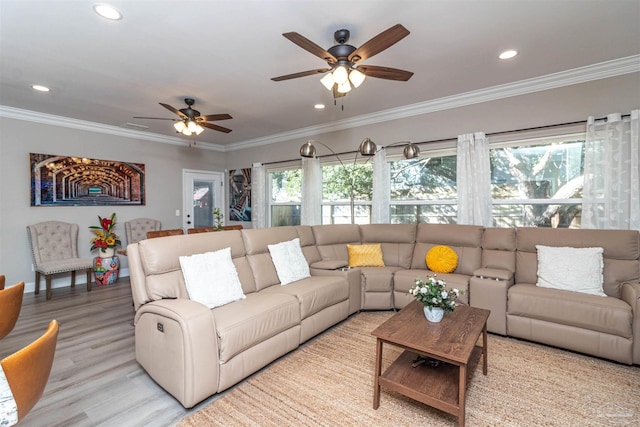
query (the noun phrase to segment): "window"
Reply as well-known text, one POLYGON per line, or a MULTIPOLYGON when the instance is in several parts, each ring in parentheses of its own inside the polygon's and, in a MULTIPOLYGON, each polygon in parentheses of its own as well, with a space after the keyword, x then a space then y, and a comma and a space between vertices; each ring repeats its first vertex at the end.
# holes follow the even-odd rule
POLYGON ((351 196, 353 191, 353 211, 354 223, 361 224, 370 224, 371 210, 371 202, 373 187, 373 170, 371 162, 361 163, 329 164, 322 167, 323 192, 322 203, 322 224, 352 223, 351 196))
POLYGON ((406 159, 390 161, 391 194, 390 217, 392 223, 455 223, 457 215, 456 205, 457 199, 456 176, 456 160, 455 149, 446 151, 430 153, 432 157, 424 157, 413 159, 406 159))
POLYGON ((269 213, 271 226, 300 225, 302 179, 302 173, 301 169, 283 169, 268 172, 269 179, 270 199, 269 205, 270 207, 269 213))
POLYGON ((584 139, 583 135, 563 137, 545 138, 514 143, 497 144, 490 150, 491 166, 491 178, 494 225, 498 227, 511 227, 516 226, 574 228, 580 228, 584 161, 584 139))

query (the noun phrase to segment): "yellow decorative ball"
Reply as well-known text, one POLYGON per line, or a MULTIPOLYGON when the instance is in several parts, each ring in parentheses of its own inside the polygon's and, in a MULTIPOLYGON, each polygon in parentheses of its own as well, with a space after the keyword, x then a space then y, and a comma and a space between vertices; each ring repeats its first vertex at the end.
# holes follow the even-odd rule
POLYGON ((442 245, 432 247, 427 253, 425 258, 428 269, 437 273, 451 273, 455 271, 458 263, 458 256, 452 248, 442 245))

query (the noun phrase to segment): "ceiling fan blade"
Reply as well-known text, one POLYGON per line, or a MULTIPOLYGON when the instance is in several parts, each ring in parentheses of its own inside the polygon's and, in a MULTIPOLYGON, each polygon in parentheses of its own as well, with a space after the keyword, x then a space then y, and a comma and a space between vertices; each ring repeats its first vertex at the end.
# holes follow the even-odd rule
POLYGON ((185 119, 189 117, 187 116, 183 113, 177 109, 167 104, 162 103, 158 103, 162 106, 175 114, 185 119))
POLYGON ((363 44, 349 55, 349 60, 355 62, 362 61, 375 55, 388 48, 410 34, 408 30, 400 24, 396 24, 396 25, 384 31, 363 44))
POLYGON ((166 118, 148 117, 141 117, 137 116, 132 118, 137 119, 147 119, 164 120, 171 120, 173 121, 177 119, 170 118, 166 118))
POLYGON ((295 44, 311 53, 316 56, 324 60, 329 61, 337 62, 337 58, 321 47, 305 37, 295 32, 289 32, 287 33, 283 33, 283 36, 295 44))
POLYGON ((404 70, 387 67, 376 66, 366 65, 361 65, 356 68, 367 76, 384 79, 400 81, 406 81, 410 79, 414 73, 404 70))
POLYGON ((214 130, 222 132, 227 133, 231 132, 233 130, 224 127, 209 123, 205 122, 199 122, 198 124, 203 127, 214 130))
POLYGON ((203 121, 212 121, 225 120, 232 119, 232 116, 228 114, 216 114, 212 115, 207 115, 195 117, 198 122, 203 121))
POLYGON ((324 68, 320 69, 310 70, 307 71, 290 74, 277 77, 271 78, 271 80, 276 81, 281 81, 291 79, 308 76, 310 75, 319 74, 327 72, 331 70, 331 68, 324 68))

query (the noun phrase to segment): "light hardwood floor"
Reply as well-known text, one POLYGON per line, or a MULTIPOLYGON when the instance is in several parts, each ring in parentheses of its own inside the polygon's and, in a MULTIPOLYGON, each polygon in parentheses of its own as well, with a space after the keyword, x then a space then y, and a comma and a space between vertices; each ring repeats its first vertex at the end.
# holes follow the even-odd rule
POLYGON ((19 426, 172 426, 178 423, 185 415, 202 407, 215 398, 211 398, 191 410, 184 409, 179 402, 167 393, 151 379, 135 360, 133 319, 134 312, 128 278, 121 278, 116 284, 108 286, 98 286, 94 284, 92 292, 87 292, 85 285, 54 289, 52 299, 47 302, 43 291, 38 297, 31 293, 25 294, 21 313, 14 330, 0 342, 0 359, 25 346, 43 333, 50 319, 56 319, 61 323, 55 358, 50 378, 42 398, 19 426))

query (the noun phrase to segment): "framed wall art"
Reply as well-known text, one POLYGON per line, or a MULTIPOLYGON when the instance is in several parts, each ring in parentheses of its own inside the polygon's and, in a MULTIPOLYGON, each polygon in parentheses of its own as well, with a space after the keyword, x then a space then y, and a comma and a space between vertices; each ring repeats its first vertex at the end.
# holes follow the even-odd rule
POLYGON ((234 221, 251 221, 251 168, 246 168, 242 169, 229 170, 229 186, 230 190, 229 203, 229 220, 234 221))
POLYGON ((56 155, 30 153, 31 195, 31 206, 72 206, 145 205, 145 164, 56 155))

